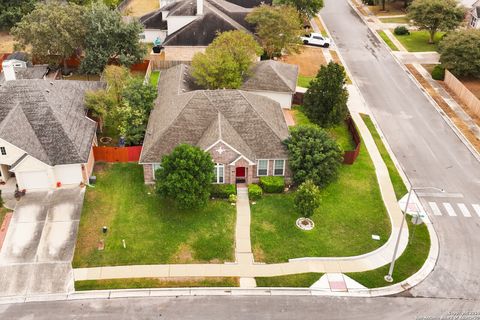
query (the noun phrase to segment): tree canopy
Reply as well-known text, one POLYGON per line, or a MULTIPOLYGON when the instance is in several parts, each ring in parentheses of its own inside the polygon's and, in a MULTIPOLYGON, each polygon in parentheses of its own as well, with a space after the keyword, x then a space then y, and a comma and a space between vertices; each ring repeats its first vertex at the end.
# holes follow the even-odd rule
POLYGON ((59 64, 58 59, 50 60, 56 56, 64 61, 69 57, 80 47, 85 37, 86 31, 84 20, 84 8, 75 4, 71 4, 57 1, 38 2, 34 10, 22 18, 11 31, 15 38, 21 48, 25 48, 31 45, 32 54, 37 57, 53 64, 59 64))
POLYGON ((35 8, 35 4, 38 0, 4 0, 0 2, 0 29, 9 29, 14 26, 17 22, 21 20, 23 16, 31 12, 35 8))
POLYGON ((322 0, 280 0, 279 3, 293 6, 303 15, 308 18, 312 18, 313 17, 322 9, 324 4, 322 0))
POLYGON ((480 30, 468 29, 450 33, 439 43, 440 61, 444 67, 453 73, 457 76, 470 76, 480 78, 480 30))
POLYGON ((340 148, 336 142, 328 135, 326 131, 315 125, 307 125, 305 126, 296 126, 291 129, 291 135, 285 142, 288 150, 289 158, 289 165, 293 173, 293 179, 295 183, 300 184, 307 180, 312 180, 318 187, 323 187, 332 181, 337 177, 339 168, 343 159, 340 148))
POLYGON ((427 30, 430 36, 429 43, 434 43, 435 35, 437 31, 449 31, 454 29, 459 26, 464 19, 465 15, 465 8, 458 5, 458 1, 454 0, 414 0, 408 8, 408 12, 407 17, 411 20, 413 20, 413 24, 423 30, 427 30))
POLYGON ((192 75, 198 84, 209 89, 228 88, 239 88, 250 67, 257 56, 261 54, 261 48, 251 35, 242 31, 228 31, 219 34, 207 48, 205 53, 197 53, 194 57, 192 63, 192 75))
POLYGON ((186 144, 180 144, 170 154, 162 157, 161 168, 156 171, 156 184, 159 194, 175 201, 178 206, 182 208, 193 208, 202 206, 206 204, 210 195, 210 189, 209 187, 213 180, 214 176, 214 165, 210 154, 197 147, 186 144))
POLYGON ((307 217, 305 218, 311 217, 320 204, 320 190, 311 180, 307 180, 300 185, 298 189, 295 193, 294 202, 295 207, 298 211, 302 217, 307 217))
POLYGON ((293 7, 288 5, 274 6, 264 4, 253 9, 246 17, 246 21, 255 25, 255 31, 266 54, 270 59, 276 55, 280 55, 284 53, 298 52, 301 47, 300 37, 303 33, 302 22, 297 10, 293 7))
POLYGON ((338 124, 345 119, 348 113, 347 100, 348 102, 348 91, 345 87, 346 77, 344 67, 331 61, 327 66, 321 66, 316 78, 310 84, 310 86, 304 96, 304 109, 306 114, 311 121, 323 127, 329 127, 338 124))
POLYGON ((142 60, 146 53, 146 48, 140 41, 139 35, 143 30, 143 26, 136 20, 129 22, 124 21, 119 11, 111 9, 100 1, 89 7, 85 14, 86 34, 84 41, 84 48, 85 58, 82 60, 80 68, 83 73, 90 74, 100 74, 104 69, 110 59, 117 59, 120 64, 124 66, 129 66, 142 60))

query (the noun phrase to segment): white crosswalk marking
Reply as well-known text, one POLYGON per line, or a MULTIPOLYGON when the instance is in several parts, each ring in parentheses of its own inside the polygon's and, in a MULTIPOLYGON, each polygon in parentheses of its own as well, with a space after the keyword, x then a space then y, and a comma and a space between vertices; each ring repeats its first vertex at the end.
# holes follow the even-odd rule
POLYGON ((465 204, 461 203, 459 203, 457 204, 460 209, 460 210, 465 217, 471 217, 471 215, 468 209, 465 204))
POLYGON ((440 210, 435 202, 428 202, 429 205, 432 211, 435 216, 441 216, 442 214, 440 210))
POLYGON ((443 203, 443 205, 447 212, 449 216, 457 216, 451 204, 449 203, 443 203))
POLYGON ((478 204, 472 204, 472 206, 479 217, 480 217, 480 205, 478 204))

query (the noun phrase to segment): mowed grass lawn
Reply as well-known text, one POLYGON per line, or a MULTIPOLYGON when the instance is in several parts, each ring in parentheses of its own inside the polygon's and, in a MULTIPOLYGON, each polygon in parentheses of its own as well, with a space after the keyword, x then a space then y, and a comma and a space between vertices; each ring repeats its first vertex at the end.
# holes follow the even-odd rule
POLYGON ((234 261, 234 232, 235 208, 225 201, 210 201, 205 208, 194 210, 179 210, 170 202, 159 197, 153 188, 143 184, 143 169, 139 164, 97 164, 95 170, 97 181, 94 188, 87 188, 73 263, 74 267, 87 267, 111 265, 158 264, 215 262, 234 261), (100 239, 105 240, 105 248, 102 252, 97 249, 100 239), (104 235, 101 230, 104 225, 108 227, 108 232, 104 235), (122 240, 125 240, 126 248, 123 247, 122 240))
MULTIPOLYGON (((362 146, 356 162, 352 165, 341 165, 338 179, 325 188, 321 190, 321 205, 311 217, 315 223, 315 228, 311 231, 302 231, 295 226, 295 221, 299 216, 294 207, 294 193, 266 195, 251 207, 252 218, 251 235, 255 261, 270 263, 283 262, 291 258, 308 257, 351 256, 366 253, 374 250, 384 244, 390 235, 391 225, 381 197, 373 164, 366 149, 362 146), (371 239, 372 234, 380 235, 381 241, 376 241, 371 239)), ((336 140, 348 140, 346 131, 338 130, 336 140)), ((296 108, 296 117, 304 115, 296 108)))
POLYGON ((427 31, 411 31, 409 35, 395 35, 395 36, 409 52, 419 52, 438 51, 438 43, 442 37, 446 33, 442 32, 437 32, 435 36, 434 43, 430 44, 428 43, 429 35, 427 31))

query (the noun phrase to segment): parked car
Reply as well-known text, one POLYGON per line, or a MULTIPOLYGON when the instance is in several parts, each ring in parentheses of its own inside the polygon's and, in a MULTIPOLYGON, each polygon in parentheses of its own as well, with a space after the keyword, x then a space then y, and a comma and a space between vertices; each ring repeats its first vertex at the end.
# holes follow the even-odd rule
POLYGON ((330 46, 331 40, 328 38, 319 33, 312 33, 301 38, 304 44, 314 45, 321 46, 327 48, 330 46))

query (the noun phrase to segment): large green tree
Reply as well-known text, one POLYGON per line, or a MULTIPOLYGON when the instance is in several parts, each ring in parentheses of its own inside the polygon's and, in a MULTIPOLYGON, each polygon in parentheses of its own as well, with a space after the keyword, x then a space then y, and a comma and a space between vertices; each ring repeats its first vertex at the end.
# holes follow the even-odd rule
POLYGON ((320 190, 311 180, 307 180, 299 186, 298 190, 295 192, 294 203, 296 209, 302 217, 306 217, 307 218, 313 215, 314 211, 319 207, 320 203, 320 190))
POLYGON ((23 16, 31 12, 35 8, 35 4, 38 0, 2 0, 0 3, 0 29, 9 29, 22 19, 23 16))
POLYGON ((255 25, 255 31, 266 54, 270 59, 276 55, 280 55, 284 53, 298 52, 301 47, 300 37, 303 33, 302 22, 297 10, 294 7, 286 5, 276 6, 270 6, 264 4, 253 9, 246 17, 246 21, 255 25))
POLYGON ((468 29, 450 33, 439 43, 440 61, 444 67, 453 73, 458 76, 470 76, 480 78, 480 30, 468 29))
POLYGON ((214 165, 211 157, 209 153, 205 152, 197 147, 185 144, 181 144, 174 149, 171 154, 162 157, 161 168, 156 171, 156 187, 160 195, 173 199, 180 208, 193 208, 202 206, 206 204, 210 195, 210 185, 214 177, 214 165))
POLYGON ((345 86, 346 80, 346 75, 343 66, 331 61, 327 66, 321 66, 316 78, 310 83, 310 87, 305 94, 303 103, 305 112, 311 121, 323 127, 329 127, 338 124, 345 119, 348 113, 347 100, 348 102, 348 91, 345 86))
POLYGON ((88 7, 85 14, 86 32, 84 47, 85 58, 82 60, 80 68, 83 73, 90 74, 100 74, 104 69, 110 59, 117 59, 120 64, 124 66, 129 66, 142 60, 146 53, 146 48, 140 41, 139 35, 143 30, 143 26, 136 20, 129 22, 125 21, 119 11, 110 8, 103 3, 98 2, 88 7))
POLYGON ((192 63, 192 75, 198 84, 209 89, 228 88, 236 88, 240 87, 250 67, 257 56, 261 54, 261 48, 251 35, 242 31, 227 31, 219 34, 207 48, 205 53, 197 53, 194 57, 192 63))
POLYGON ((439 31, 449 31, 454 29, 460 25, 464 19, 465 15, 465 8, 459 5, 457 0, 414 0, 408 8, 408 12, 407 17, 414 22, 412 23, 422 30, 427 30, 429 34, 429 43, 434 43, 435 34, 439 31))
POLYGON ((74 54, 77 49, 81 47, 86 34, 84 8, 75 4, 71 4, 58 1, 38 2, 33 11, 24 17, 11 31, 21 48, 25 48, 31 45, 32 54, 37 57, 55 64, 59 63, 58 59, 52 60, 55 56, 59 57, 65 64, 65 60, 74 54))
POLYGON ((279 3, 285 4, 293 6, 303 15, 308 18, 312 18, 313 17, 322 9, 324 4, 322 0, 280 0, 279 3))
POLYGON ((315 125, 308 125, 306 126, 298 126, 291 129, 291 135, 285 142, 288 150, 289 158, 289 166, 293 172, 293 179, 295 183, 300 184, 307 180, 312 180, 318 187, 323 187, 332 181, 337 177, 339 168, 343 159, 340 148, 336 142, 330 137, 326 131, 315 125))

